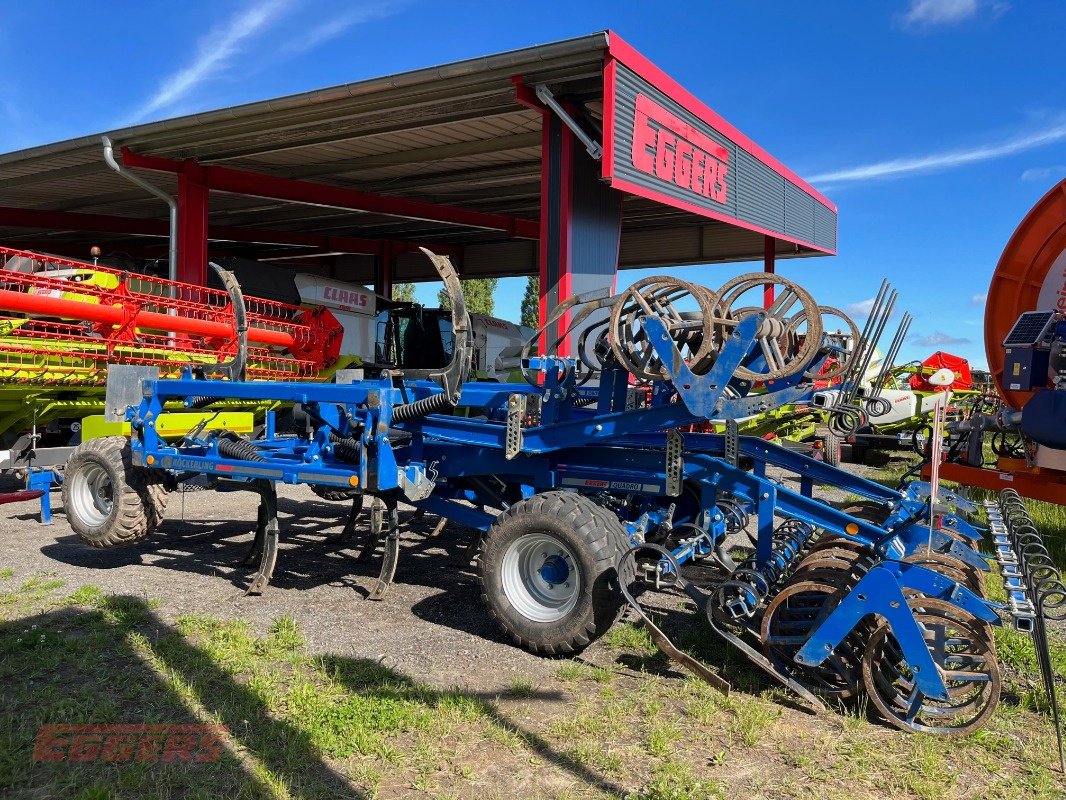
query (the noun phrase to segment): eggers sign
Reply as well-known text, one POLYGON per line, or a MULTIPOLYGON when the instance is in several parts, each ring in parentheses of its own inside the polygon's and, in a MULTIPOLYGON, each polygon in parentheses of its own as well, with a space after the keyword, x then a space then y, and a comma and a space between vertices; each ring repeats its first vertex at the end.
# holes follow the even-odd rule
POLYGON ((736 256, 760 257, 764 251, 762 235, 797 244, 809 251, 836 252, 836 209, 830 201, 639 55, 623 42, 612 39, 612 56, 604 66, 604 152, 599 175, 611 187, 625 193, 749 231, 755 235, 730 234, 722 245, 736 256))
POLYGON ((633 127, 632 164, 637 169, 699 196, 723 204, 727 203, 729 192, 729 151, 660 106, 642 93, 636 99, 633 127))

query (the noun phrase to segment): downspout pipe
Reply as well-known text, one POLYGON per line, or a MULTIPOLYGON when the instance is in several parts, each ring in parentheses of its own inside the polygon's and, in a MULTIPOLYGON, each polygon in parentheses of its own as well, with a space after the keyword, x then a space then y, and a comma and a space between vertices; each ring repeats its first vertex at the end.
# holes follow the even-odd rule
POLYGON ((178 230, 178 208, 176 200, 158 187, 152 184, 124 168, 115 157, 113 145, 109 137, 105 135, 102 138, 104 159, 110 168, 123 177, 166 203, 169 208, 169 218, 168 275, 170 281, 178 281, 178 260, 177 256, 178 230))

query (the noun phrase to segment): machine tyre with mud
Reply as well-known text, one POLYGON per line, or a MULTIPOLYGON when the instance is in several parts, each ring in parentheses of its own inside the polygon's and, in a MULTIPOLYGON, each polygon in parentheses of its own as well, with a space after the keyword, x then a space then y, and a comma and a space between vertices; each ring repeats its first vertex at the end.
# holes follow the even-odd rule
POLYGON ((583 649, 608 630, 620 615, 625 602, 619 589, 616 567, 622 554, 628 550, 626 532, 614 514, 585 497, 572 492, 548 491, 510 506, 487 531, 480 560, 482 598, 499 626, 520 646, 533 653, 548 655, 572 654, 583 649))
POLYGON ((67 462, 62 489, 62 499, 68 521, 75 533, 89 545, 102 548, 116 547, 138 541, 153 533, 163 519, 167 497, 166 488, 153 472, 133 465, 129 438, 120 436, 94 438, 78 446, 67 462))

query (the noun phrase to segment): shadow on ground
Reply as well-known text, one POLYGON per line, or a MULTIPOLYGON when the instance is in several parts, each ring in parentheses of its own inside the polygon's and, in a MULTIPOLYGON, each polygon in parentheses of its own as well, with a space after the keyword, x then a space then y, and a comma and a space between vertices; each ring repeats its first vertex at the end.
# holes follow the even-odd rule
MULTIPOLYGON (((30 797, 127 795, 228 797, 363 798, 367 787, 345 771, 345 760, 331 759, 307 732, 317 720, 300 719, 298 723, 269 706, 241 669, 223 668, 218 658, 160 619, 141 597, 116 596, 97 599, 96 608, 66 607, 0 624, 0 678, 5 690, 0 720, 0 795, 30 797), (221 723, 228 728, 225 753, 217 762, 183 763, 34 762, 33 745, 41 724, 73 724, 164 724, 221 723)), ((461 701, 473 708, 480 722, 516 736, 526 750, 525 760, 536 758, 563 771, 583 785, 617 797, 625 792, 579 759, 556 749, 547 739, 522 727, 500 709, 498 697, 460 692, 439 692, 374 661, 329 655, 314 660, 314 670, 372 709, 403 701, 431 711, 439 705, 461 701)), ((562 699, 558 692, 533 692, 532 701, 562 699)), ((410 787, 390 787, 401 796, 410 787)))

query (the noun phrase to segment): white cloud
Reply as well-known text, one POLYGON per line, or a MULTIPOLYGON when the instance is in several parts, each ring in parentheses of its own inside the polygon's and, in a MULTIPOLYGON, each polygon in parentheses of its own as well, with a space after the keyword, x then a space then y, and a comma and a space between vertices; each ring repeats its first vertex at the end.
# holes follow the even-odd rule
POLYGON ((856 317, 867 317, 872 309, 876 298, 871 297, 865 300, 850 304, 846 309, 849 316, 856 317))
POLYGON ((1011 6, 1004 0, 910 0, 907 10, 896 18, 902 26, 911 30, 928 30, 935 27, 954 25, 975 17, 980 13, 986 13, 995 18, 1006 12, 1011 6))
POLYGON ((283 49, 288 53, 302 53, 312 49, 325 42, 338 37, 352 27, 365 22, 390 16, 398 12, 403 4, 395 3, 379 3, 364 6, 332 19, 328 20, 287 42, 283 49))
POLYGON ((962 337, 955 337, 936 330, 934 333, 926 336, 918 336, 911 339, 912 344, 923 347, 938 347, 956 345, 969 344, 972 340, 962 337))
POLYGON ((1056 180, 1066 175, 1066 165, 1055 165, 1047 167, 1026 169, 1020 176, 1020 180, 1027 181, 1042 182, 1048 180, 1056 180))
POLYGON ((980 306, 985 304, 987 297, 987 293, 979 293, 973 295, 971 299, 972 305, 980 306))
POLYGON ((291 6, 293 0, 261 0, 248 7, 208 33, 198 41, 197 53, 192 62, 165 79, 154 94, 133 115, 134 120, 140 120, 185 98, 202 83, 221 71, 241 49, 246 42, 276 22, 291 6))
POLYGON ((923 27, 957 23, 976 15, 978 8, 978 0, 911 0, 909 7, 902 17, 903 24, 910 27, 923 27))
POLYGON ((821 173, 808 178, 809 182, 821 184, 836 184, 893 178, 911 174, 917 174, 941 171, 1008 156, 1049 145, 1066 139, 1066 118, 1060 117, 1056 123, 1042 130, 1012 138, 1002 142, 979 145, 973 148, 948 151, 922 156, 895 159, 821 173))

